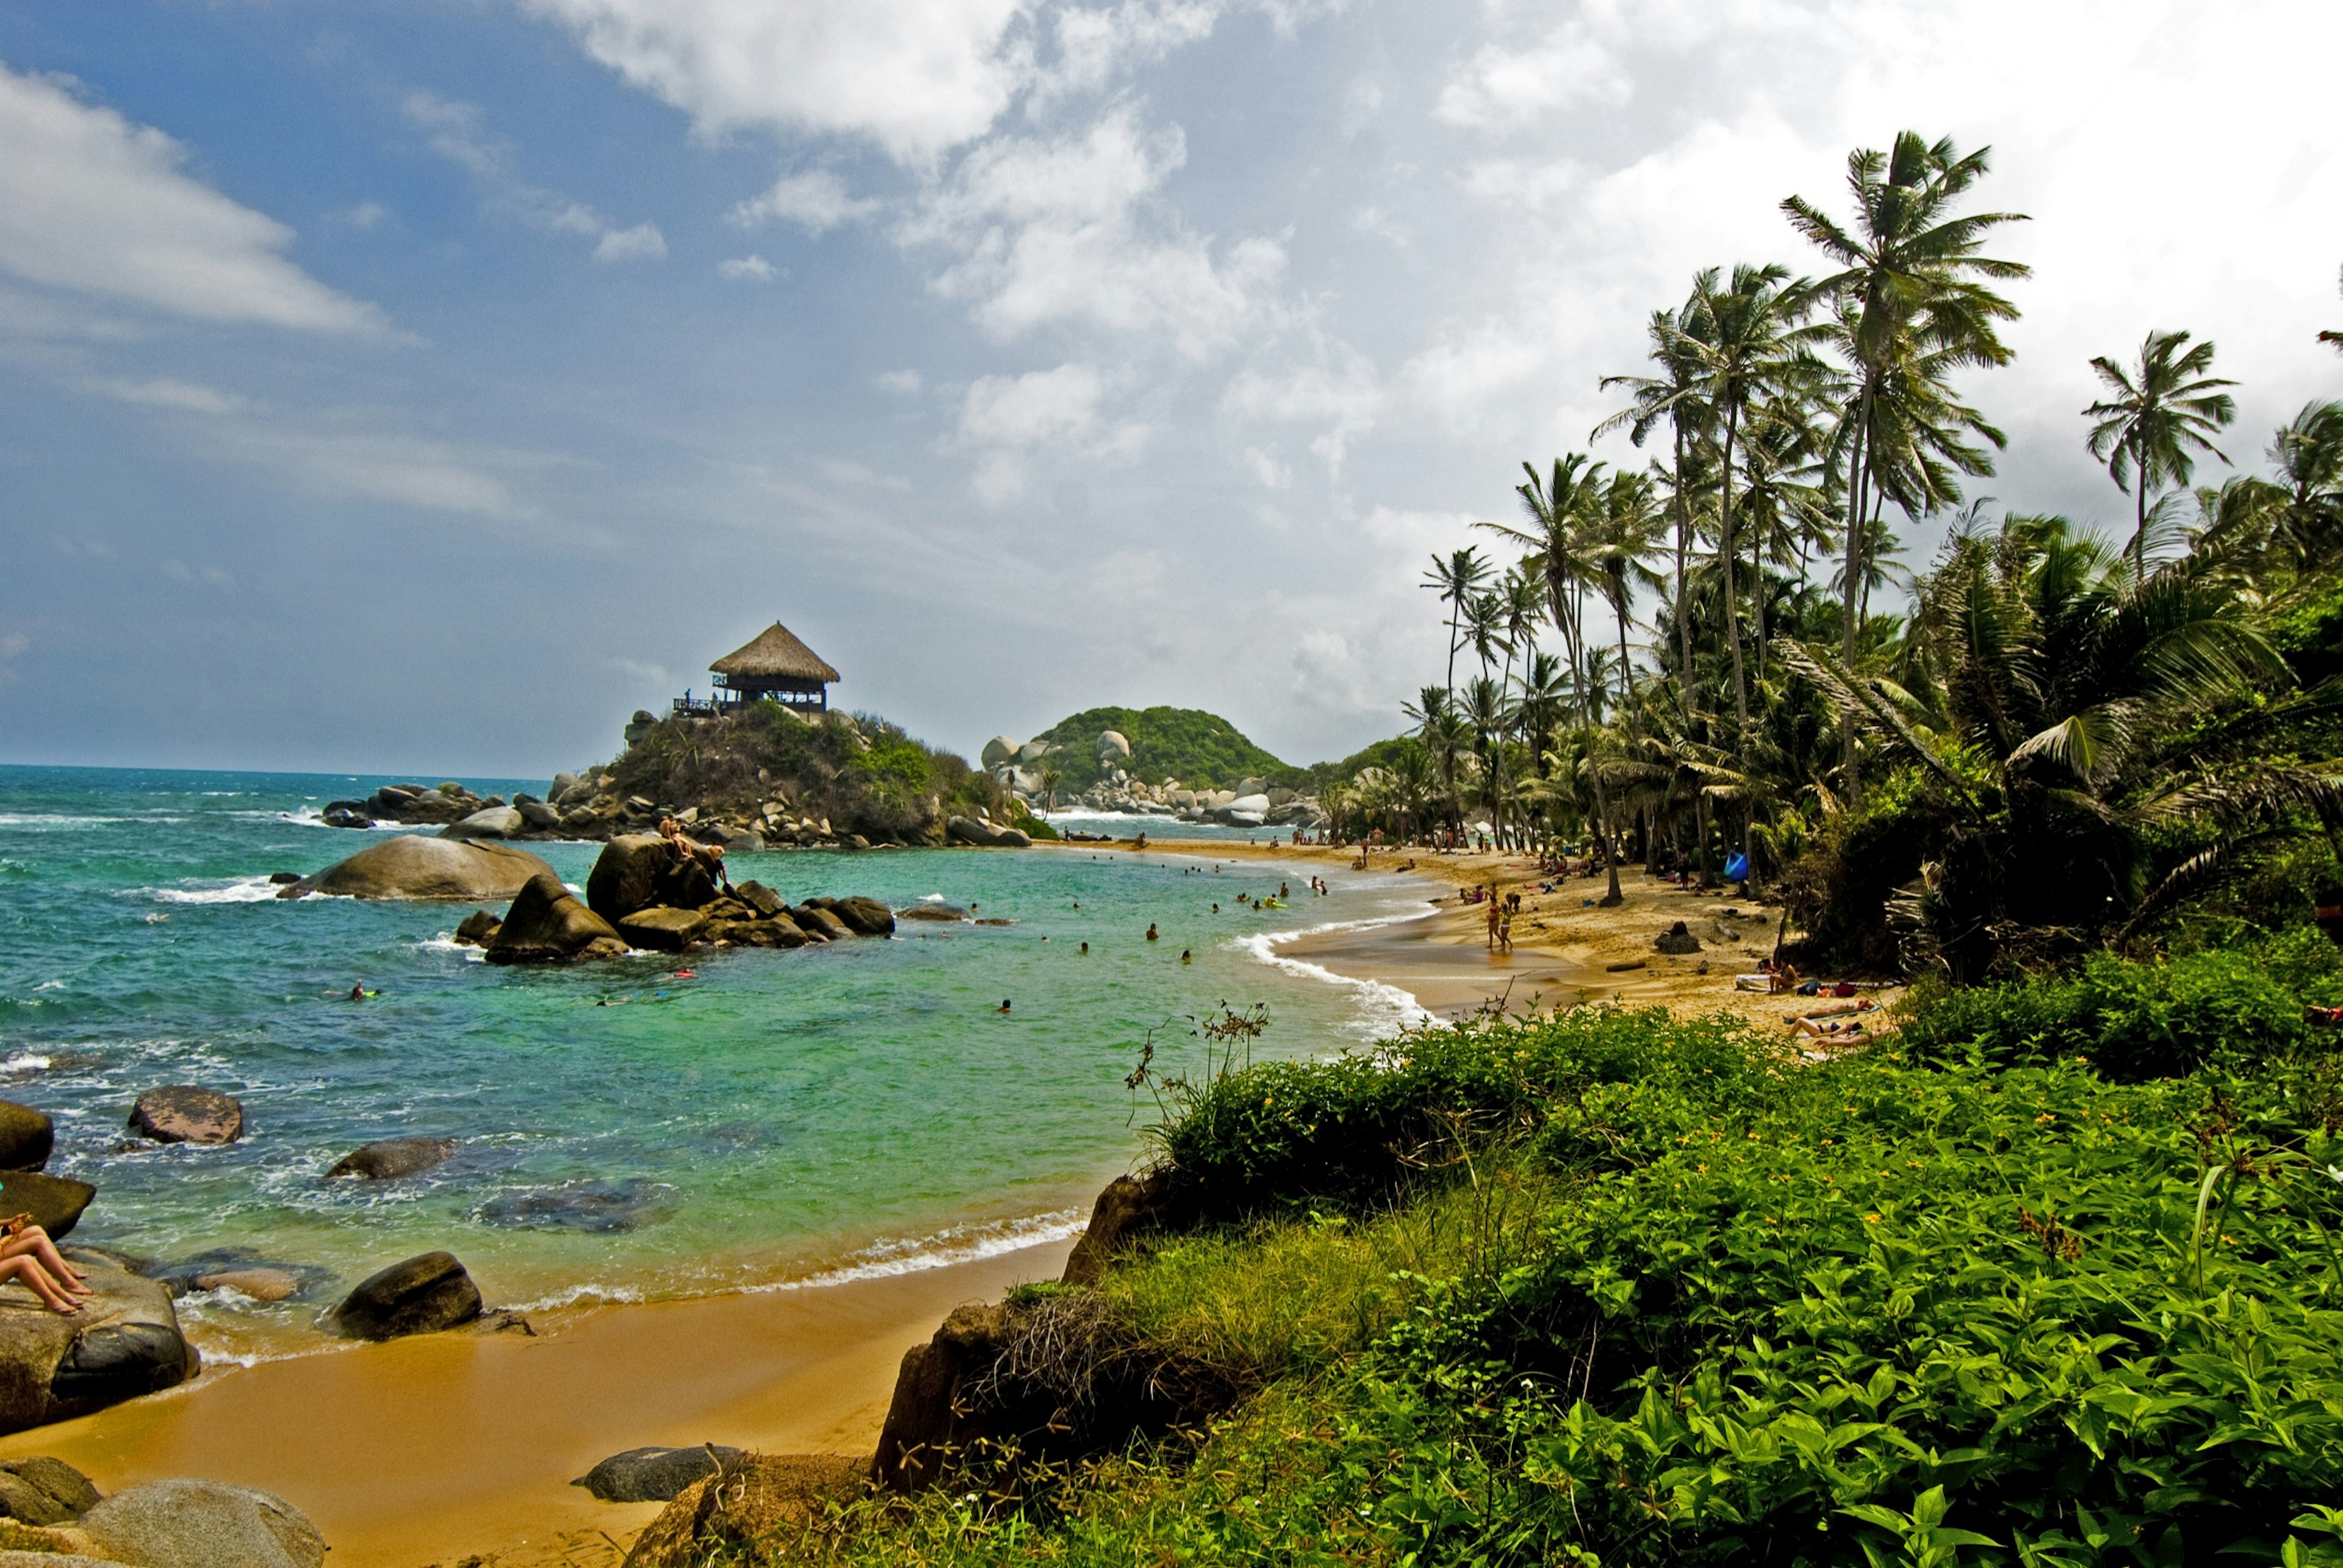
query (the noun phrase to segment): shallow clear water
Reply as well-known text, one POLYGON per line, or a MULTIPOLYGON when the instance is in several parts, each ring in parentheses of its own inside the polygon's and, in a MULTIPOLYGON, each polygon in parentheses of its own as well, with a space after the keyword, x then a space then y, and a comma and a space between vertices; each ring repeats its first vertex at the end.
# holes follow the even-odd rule
MULTIPOLYGON (((897 940, 692 955, 690 980, 667 957, 554 970, 491 968, 447 939, 467 906, 274 899, 267 872, 313 870, 363 846, 368 836, 317 825, 317 807, 387 779, 0 768, 0 1092, 55 1116, 60 1147, 49 1168, 101 1189, 75 1239, 165 1262, 226 1247, 317 1271, 303 1300, 267 1309, 225 1295, 190 1299, 186 1312, 214 1352, 267 1353, 304 1339, 318 1308, 365 1272, 421 1250, 456 1251, 497 1303, 546 1303, 773 1284, 840 1270, 883 1272, 1072 1230, 1102 1177, 1126 1166, 1154 1109, 1122 1082, 1151 1030, 1162 1063, 1202 1059, 1186 1015, 1262 1000, 1274 1018, 1261 1053, 1321 1053, 1390 1030, 1407 999, 1272 960, 1265 934, 1423 910, 1421 890, 1403 878, 1347 877, 1334 897, 1308 899, 1305 871, 1080 850, 769 853, 729 862, 789 896, 870 894, 900 907, 935 894, 1012 926, 905 924, 897 940), (226 1147, 120 1151, 130 1102, 146 1088, 181 1081, 229 1091, 246 1104, 247 1136, 226 1147), (326 1182, 323 1171, 361 1142, 406 1134, 461 1139, 458 1156, 429 1175, 387 1183, 326 1182), (1254 912, 1232 895, 1273 893, 1282 876, 1298 891, 1290 910, 1254 912), (343 1000, 358 980, 382 994, 361 1003, 343 1000)), ((533 846, 569 881, 582 885, 598 845, 533 846)), ((540 781, 466 780, 508 794, 540 781)))

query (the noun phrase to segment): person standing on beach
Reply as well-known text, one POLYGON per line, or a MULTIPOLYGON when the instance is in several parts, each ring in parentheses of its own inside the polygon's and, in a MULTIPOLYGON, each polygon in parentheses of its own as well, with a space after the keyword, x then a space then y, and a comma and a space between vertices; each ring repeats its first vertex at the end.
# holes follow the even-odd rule
POLYGON ((1500 904, 1493 898, 1486 900, 1486 910, 1485 921, 1488 949, 1493 951, 1496 950, 1502 916, 1500 904))

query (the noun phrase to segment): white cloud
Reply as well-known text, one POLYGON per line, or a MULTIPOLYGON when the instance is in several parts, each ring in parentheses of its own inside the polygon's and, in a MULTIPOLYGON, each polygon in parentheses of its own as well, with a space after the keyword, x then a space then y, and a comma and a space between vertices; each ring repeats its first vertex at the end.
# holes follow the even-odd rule
POLYGON ((770 284, 785 276, 786 273, 759 255, 751 255, 740 257, 724 259, 718 264, 718 274, 729 280, 770 284))
POLYGON ((595 261, 604 263, 664 259, 669 251, 663 236, 655 224, 648 221, 629 228, 607 230, 602 236, 592 255, 595 261))
POLYGON ((874 383, 880 389, 900 396, 915 396, 921 390, 922 377, 917 368, 904 368, 880 374, 874 379, 874 383))
POLYGON ((1024 0, 526 0, 529 9, 569 27, 590 55, 633 84, 688 113, 708 135, 747 128, 867 136, 900 160, 920 163, 984 133, 1009 103, 1029 67, 1027 52, 1011 35, 1024 0))
POLYGON ((378 226, 389 215, 384 204, 372 200, 366 200, 335 216, 346 226, 362 231, 369 231, 378 226))
POLYGON ((1146 426, 1133 422, 1108 425, 1100 407, 1108 389, 1105 377, 1093 365, 1069 363, 1051 369, 1011 377, 984 377, 970 385, 962 401, 956 446, 980 452, 974 481, 979 497, 995 506, 1023 493, 1027 483, 1027 455, 1044 448, 1068 455, 1128 459, 1143 448, 1149 435, 1146 426))
POLYGON ((1625 103, 1632 94, 1632 80, 1612 51, 1594 39, 1584 21, 1575 18, 1553 29, 1534 45, 1523 47, 1510 40, 1487 44, 1453 75, 1438 98, 1434 117, 1451 125, 1479 128, 1510 126, 1532 120, 1550 111, 1592 103, 1614 106, 1625 103))
POLYGON ((1275 491, 1287 489, 1292 484, 1292 471, 1273 451, 1257 447, 1247 447, 1242 454, 1242 461, 1264 487, 1275 491))
POLYGON ((934 281, 944 297, 970 301, 978 324, 997 338, 1013 338, 1046 325, 1076 324, 1163 339, 1184 357, 1198 358, 1229 344, 1264 310, 1263 296, 1285 268, 1283 246, 1264 237, 1242 240, 1216 257, 1213 246, 1151 200, 1163 181, 1186 161, 1185 139, 1176 126, 1150 132, 1131 105, 1118 105, 1077 136, 997 138, 976 147, 902 233, 907 243, 948 246, 960 254, 934 281))
POLYGON ((1373 363, 1350 345, 1319 336, 1312 361, 1276 374, 1248 367, 1232 380, 1222 399, 1222 411, 1245 422, 1277 421, 1322 427, 1309 448, 1327 464, 1330 474, 1339 478, 1350 442, 1373 426, 1387 398, 1373 363))
POLYGON ((251 407, 250 401, 239 395, 225 392, 210 387, 170 378, 129 379, 100 378, 88 383, 90 389, 134 405, 176 412, 216 415, 239 412, 251 407))
POLYGON ((14 74, 0 65, 0 268, 31 283, 112 299, 199 320, 342 334, 371 334, 385 329, 380 312, 320 284, 280 254, 295 237, 286 226, 224 196, 186 174, 181 146, 158 130, 134 124, 112 109, 83 102, 56 80, 14 74))
POLYGON ((409 121, 427 133, 427 146, 468 172, 483 194, 484 206, 541 230, 598 238, 592 258, 604 262, 665 258, 667 246, 656 225, 648 221, 621 229, 590 206, 527 180, 518 171, 518 150, 508 141, 487 133, 479 107, 419 90, 407 95, 401 106, 409 121))
POLYGON ((1070 5, 1055 13, 1053 29, 1058 59, 1041 74, 1036 95, 1044 101, 1063 94, 1098 92, 1134 65, 1159 60, 1174 50, 1211 35, 1224 6, 1222 0, 1121 0, 1121 4, 1099 10, 1070 5))
POLYGON ((882 204, 873 199, 854 197, 836 174, 824 168, 782 176, 766 193, 736 205, 728 215, 729 220, 744 227, 755 227, 778 219, 792 222, 817 236, 842 224, 879 212, 882 204))

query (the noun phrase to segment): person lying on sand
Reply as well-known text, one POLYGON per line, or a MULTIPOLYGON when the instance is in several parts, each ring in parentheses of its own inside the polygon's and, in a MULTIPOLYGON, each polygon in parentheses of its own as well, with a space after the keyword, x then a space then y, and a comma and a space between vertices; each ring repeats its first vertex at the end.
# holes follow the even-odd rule
POLYGON ((1795 991, 1800 982, 1800 977, 1794 964, 1785 963, 1778 970, 1769 970, 1769 994, 1779 994, 1795 991))
POLYGON ((1828 1022, 1818 1022, 1813 1019, 1798 1018, 1792 1025, 1795 1033, 1814 1038, 1864 1038, 1866 1034, 1865 1022, 1857 1018, 1828 1022))

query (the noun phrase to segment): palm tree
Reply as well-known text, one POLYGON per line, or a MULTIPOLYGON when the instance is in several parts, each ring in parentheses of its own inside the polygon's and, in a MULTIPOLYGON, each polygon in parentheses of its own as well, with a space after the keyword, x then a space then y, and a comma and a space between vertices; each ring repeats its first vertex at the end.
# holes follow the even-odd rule
POLYGON ((1669 473, 1670 509, 1674 520, 1674 615, 1682 680, 1689 682, 1693 667, 1691 632, 1684 609, 1686 571, 1693 530, 1693 508, 1687 471, 1694 435, 1709 422, 1710 411, 1704 398, 1706 381, 1697 362, 1684 349, 1688 321, 1699 315, 1689 301, 1684 311, 1656 310, 1647 325, 1652 360, 1663 373, 1654 377, 1605 376, 1598 385, 1604 390, 1623 387, 1632 394, 1629 407, 1595 426, 1594 437, 1624 426, 1632 441, 1639 447, 1662 420, 1667 420, 1672 432, 1673 459, 1669 473))
POLYGON ((2135 572, 2146 576, 2146 534, 2152 491, 2188 484, 2198 452, 2227 461, 2210 438, 2235 418, 2235 404, 2225 389, 2236 383, 2209 376, 2216 346, 2209 339, 2190 347, 2188 332, 2150 332, 2144 340, 2132 372, 2106 357, 2095 357, 2089 364, 2111 396, 2085 408, 2084 417, 2097 420, 2087 441, 2091 456, 2104 461, 2119 490, 2136 495, 2136 526, 2132 549, 2135 572))
POLYGON ((1434 554, 1432 568, 1420 586, 1438 591, 1441 600, 1450 608, 1448 623, 1451 633, 1447 669, 1447 688, 1454 690, 1453 660, 1462 640, 1465 606, 1483 588, 1493 567, 1472 547, 1453 551, 1445 559, 1434 554))
POLYGON ((1516 568, 1506 573, 1497 593, 1502 604, 1502 629, 1506 650, 1505 684, 1509 690, 1513 680, 1512 658, 1515 651, 1534 651, 1535 625, 1543 615, 1543 587, 1534 572, 1516 568))
POLYGON ((2343 403, 2328 401, 2308 404, 2274 437, 2268 453, 2287 495, 2278 528, 2299 571, 2333 561, 2343 546, 2343 403))
POLYGON ((1457 776, 1459 759, 1467 744, 1466 726, 1455 711, 1451 689, 1428 686, 1421 689, 1419 705, 1403 705, 1403 711, 1418 723, 1418 738, 1431 761, 1437 767, 1445 799, 1452 804, 1458 799, 1457 776))
POLYGON ((1062 781, 1062 773, 1055 768, 1044 766, 1040 772, 1039 779, 1045 800, 1045 812, 1056 809, 1056 798, 1058 789, 1062 781))
POLYGON ((1548 651, 1534 648, 1524 665, 1521 695, 1516 707, 1517 727, 1542 771, 1548 741, 1560 723, 1570 700, 1570 679, 1558 658, 1548 651))
POLYGON ((1465 607, 1463 628, 1464 641, 1475 653, 1484 679, 1498 653, 1510 651, 1505 631, 1505 601, 1496 591, 1477 594, 1465 607))
MULTIPOLYGON (((2000 434, 1948 397, 1945 378, 1965 366, 2001 366, 2011 357, 1996 327, 2016 317, 2016 308, 1986 285, 2027 276, 2028 267, 1980 254, 1989 232, 2025 215, 1999 212, 1957 215, 1953 209, 1989 169, 1989 147, 1960 156, 1948 137, 1932 145, 1909 130, 1898 134, 1887 154, 1858 148, 1846 166, 1855 218, 1846 226, 1795 195, 1782 204, 1792 224, 1839 268, 1814 285, 1816 295, 1835 301, 1835 345, 1847 367, 1835 447, 1846 487, 1842 658, 1851 669, 1861 647, 1856 599, 1869 519, 1890 494, 1905 507, 1933 499, 1914 480, 1945 490, 1926 461, 1932 450, 1967 473, 1990 471, 1990 462, 1961 437, 1966 429, 2002 445, 2000 434)), ((1849 799, 1861 802, 1854 725, 1842 732, 1849 799)))
POLYGON ((1626 639, 1632 596, 1637 588, 1658 588, 1663 581, 1646 564, 1658 548, 1660 518, 1649 477, 1623 471, 1613 474, 1604 489, 1601 522, 1592 540, 1602 592, 1615 614, 1620 709, 1628 709, 1632 675, 1626 639))

